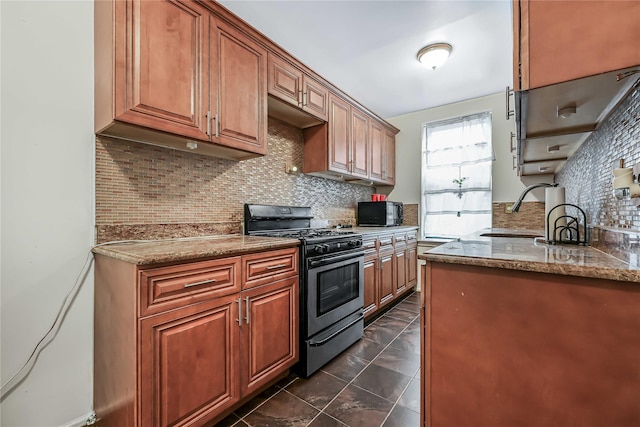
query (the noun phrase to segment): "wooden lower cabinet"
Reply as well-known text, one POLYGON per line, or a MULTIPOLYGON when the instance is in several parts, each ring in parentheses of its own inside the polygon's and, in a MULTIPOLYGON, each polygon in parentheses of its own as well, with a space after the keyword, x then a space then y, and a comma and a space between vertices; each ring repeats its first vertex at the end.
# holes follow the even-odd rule
POLYGON ((394 233, 365 233, 363 237, 363 246, 365 250, 364 271, 364 310, 365 318, 370 319, 394 301, 406 294, 417 284, 417 229, 405 230, 394 233))
POLYGON ((241 370, 241 394, 245 396, 259 389, 275 378, 293 364, 298 359, 298 276, 272 284, 250 289, 241 293, 244 313, 241 331, 242 339, 240 347, 240 353, 242 357, 241 370))
POLYGON ((298 359, 298 248, 292 248, 242 256, 157 267, 144 268, 101 255, 96 255, 94 337, 94 407, 102 427, 199 427, 211 424, 286 372, 298 359), (165 310, 149 309, 147 303, 157 293, 164 298, 165 310), (270 279, 260 268, 266 269, 278 261, 270 279), (241 275, 242 265, 248 271, 241 275))
POLYGON ((501 426, 536 427, 540 426, 635 427, 640 426, 640 327, 640 294, 637 283, 428 261, 422 270, 421 362, 421 426, 439 427, 458 426, 490 427, 501 426))
POLYGON ((407 277, 408 269, 408 256, 407 249, 406 245, 400 245, 402 246, 396 247, 394 260, 395 266, 396 276, 394 286, 394 295, 396 296, 403 293, 407 289, 408 283, 407 277))
POLYGON ((368 258, 365 254, 364 269, 364 315, 367 316, 377 310, 379 306, 378 293, 378 284, 379 270, 378 265, 379 261, 376 252, 373 256, 368 258))
POLYGON ((409 244, 407 248, 407 278, 408 286, 411 287, 415 286, 417 283, 418 261, 417 256, 417 242, 414 244, 409 244))
POLYGON ((240 400, 239 361, 236 355, 240 349, 238 319, 238 305, 234 295, 211 302, 200 304, 150 317, 140 321, 140 403, 141 425, 157 427, 202 425, 212 414, 225 410, 240 400))
POLYGON ((379 260, 379 275, 378 298, 378 305, 381 307, 391 302, 394 296, 394 252, 388 252, 380 255, 379 260))

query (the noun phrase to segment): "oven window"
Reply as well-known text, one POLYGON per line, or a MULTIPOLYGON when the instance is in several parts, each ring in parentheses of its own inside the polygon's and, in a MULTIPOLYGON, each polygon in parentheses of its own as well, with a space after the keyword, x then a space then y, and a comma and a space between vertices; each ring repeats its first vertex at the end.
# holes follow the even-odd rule
POLYGON ((318 282, 317 293, 318 291, 317 302, 317 314, 320 316, 346 303, 359 297, 359 263, 355 262, 318 273, 317 278, 318 282))

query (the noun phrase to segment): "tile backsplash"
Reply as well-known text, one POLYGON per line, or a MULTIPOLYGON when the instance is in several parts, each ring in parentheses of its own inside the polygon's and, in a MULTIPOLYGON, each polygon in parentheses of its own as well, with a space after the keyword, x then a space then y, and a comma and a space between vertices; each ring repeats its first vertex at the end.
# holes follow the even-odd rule
POLYGON ((268 156, 237 162, 143 144, 100 137, 96 143, 96 219, 98 242, 124 238, 154 238, 239 232, 243 217, 243 204, 251 203, 310 206, 315 218, 330 225, 355 223, 357 202, 369 199, 375 188, 305 175, 293 175, 285 172, 287 164, 303 165, 303 134, 301 130, 278 120, 269 118, 268 131, 268 156))
POLYGON ((545 202, 524 202, 517 213, 506 213, 506 207, 513 205, 513 202, 503 203, 505 202, 494 202, 492 205, 492 228, 500 228, 524 230, 544 230, 545 226, 545 202))
POLYGON ((570 159, 556 176, 556 181, 566 188, 566 201, 577 205, 584 209, 587 215, 589 225, 636 230, 640 230, 640 209, 628 199, 619 200, 614 197, 612 191, 613 169, 618 167, 619 159, 624 159, 628 168, 640 162, 640 84, 635 87, 597 131, 592 134, 570 159))

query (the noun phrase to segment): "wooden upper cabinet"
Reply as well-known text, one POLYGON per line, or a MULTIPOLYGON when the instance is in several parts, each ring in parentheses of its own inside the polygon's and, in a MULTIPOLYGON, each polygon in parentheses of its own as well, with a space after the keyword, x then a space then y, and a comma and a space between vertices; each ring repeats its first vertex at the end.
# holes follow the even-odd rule
POLYGON ((213 138, 227 146, 260 154, 267 154, 267 51, 235 29, 221 22, 216 22, 216 39, 211 48, 212 56, 216 50, 218 58, 213 61, 213 69, 217 71, 217 75, 212 76, 212 80, 218 82, 215 88, 212 83, 211 99, 217 94, 217 109, 212 101, 212 110, 217 111, 213 138))
POLYGON ((178 1, 111 0, 95 2, 95 126, 97 134, 116 137, 215 156, 239 160, 267 154, 267 51, 236 28, 227 24, 204 4, 192 0, 178 1))
POLYGON ((384 151, 384 144, 385 138, 383 126, 376 120, 372 119, 369 122, 369 135, 370 147, 371 147, 369 155, 369 176, 372 180, 383 181, 383 173, 382 160, 385 154, 384 151))
POLYGON ((328 118, 328 103, 329 93, 327 89, 314 79, 305 74, 303 75, 302 96, 302 109, 320 119, 326 121, 328 118))
POLYGON ((329 161, 328 170, 335 172, 342 172, 346 174, 350 174, 351 146, 351 114, 350 105, 345 101, 331 94, 329 98, 329 111, 328 144, 329 161))
MULTIPOLYGON (((104 57, 112 53, 115 63, 113 92, 104 96, 113 96, 113 112, 106 111, 111 104, 103 99, 96 99, 96 114, 102 113, 102 121, 95 123, 98 127, 115 120, 201 140, 209 140, 206 130, 206 116, 208 108, 208 52, 209 12, 197 3, 168 1, 156 2, 133 0, 127 2, 115 1, 113 9, 115 24, 114 42, 100 38, 106 34, 97 33, 96 44, 102 43, 106 45, 95 48, 106 50, 95 54, 104 57)), ((107 80, 111 71, 111 64, 96 62, 96 85, 113 84, 107 80)), ((96 13, 102 18, 99 14, 109 2, 96 2, 96 13)), ((96 26, 109 24, 97 19, 96 26)), ((111 21, 107 16, 102 21, 111 21)))
POLYGON ((370 153, 369 130, 369 120, 367 115, 355 108, 351 108, 351 149, 350 174, 355 177, 365 178, 369 178, 369 159, 370 153))
POLYGON ((578 1, 570 0, 548 1, 514 0, 514 86, 516 90, 525 90, 640 65, 640 1, 578 1))
POLYGON ((292 65, 282 59, 276 55, 269 53, 268 58, 268 93, 273 96, 285 101, 296 106, 300 106, 301 102, 302 72, 292 65))
POLYGON ((384 138, 384 142, 383 171, 383 181, 390 185, 395 185, 395 166, 396 162, 395 147, 396 147, 395 140, 395 134, 389 131, 390 130, 385 130, 384 138))
POLYGON ((269 82, 268 93, 273 96, 310 114, 323 121, 327 121, 328 115, 328 97, 329 93, 327 88, 292 64, 276 55, 269 52, 268 78, 269 82))

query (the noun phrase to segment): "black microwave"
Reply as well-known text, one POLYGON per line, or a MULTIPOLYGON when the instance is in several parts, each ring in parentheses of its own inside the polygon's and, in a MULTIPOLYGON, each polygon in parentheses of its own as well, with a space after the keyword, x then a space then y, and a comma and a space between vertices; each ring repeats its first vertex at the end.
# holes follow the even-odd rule
POLYGON ((398 226, 402 224, 403 218, 403 203, 399 202, 385 201, 378 201, 374 202, 359 202, 357 216, 359 226, 398 226))

